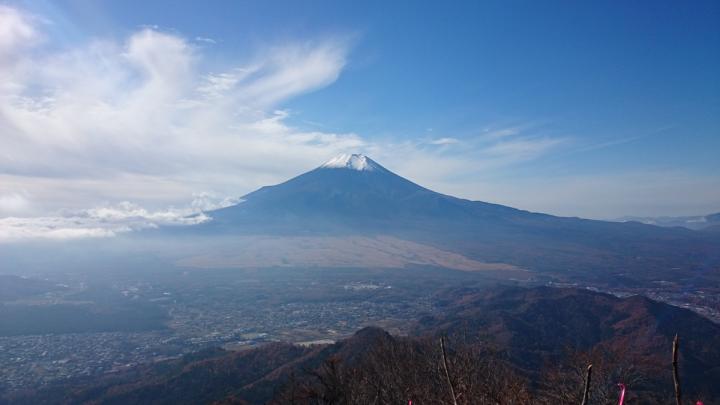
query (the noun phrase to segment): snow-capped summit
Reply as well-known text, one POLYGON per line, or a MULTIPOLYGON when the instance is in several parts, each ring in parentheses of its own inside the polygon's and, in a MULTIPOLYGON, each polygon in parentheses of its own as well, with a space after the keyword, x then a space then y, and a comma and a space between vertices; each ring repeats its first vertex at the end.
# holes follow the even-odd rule
POLYGON ((380 165, 365 155, 359 154, 342 154, 337 156, 320 166, 322 168, 335 168, 348 169, 360 171, 372 171, 382 169, 380 165))

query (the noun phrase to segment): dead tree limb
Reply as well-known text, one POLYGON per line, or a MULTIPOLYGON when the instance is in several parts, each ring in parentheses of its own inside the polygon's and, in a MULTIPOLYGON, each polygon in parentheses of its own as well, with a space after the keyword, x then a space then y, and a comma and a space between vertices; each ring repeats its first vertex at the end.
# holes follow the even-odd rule
POLYGON ((441 337, 440 342, 441 349, 444 369, 444 371, 450 391, 451 392, 452 400, 453 405, 457 405, 457 399, 448 366, 446 351, 445 346, 445 341, 444 337, 441 337))
POLYGON ((679 338, 677 334, 676 334, 673 341, 672 358, 673 377, 675 394, 676 404, 681 405, 682 404, 681 395, 681 388, 678 367, 679 343, 679 338))
POLYGON ((587 369, 584 388, 583 394, 582 401, 581 405, 587 405, 589 400, 590 388, 592 372, 592 364, 589 364, 587 368, 587 369))

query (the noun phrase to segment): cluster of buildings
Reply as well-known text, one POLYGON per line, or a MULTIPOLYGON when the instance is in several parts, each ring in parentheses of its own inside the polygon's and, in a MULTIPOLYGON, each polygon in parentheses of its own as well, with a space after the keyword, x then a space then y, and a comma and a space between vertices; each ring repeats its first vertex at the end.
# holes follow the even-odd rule
MULTIPOLYGON (((330 301, 316 300, 286 302, 275 305, 269 304, 251 305, 246 297, 240 297, 236 300, 219 297, 173 295, 171 299, 165 299, 159 302, 168 312, 170 319, 165 330, 142 332, 118 332, 59 334, 0 337, 0 385, 0 390, 35 389, 72 379, 122 372, 138 365, 166 360, 208 347, 222 347, 232 350, 241 350, 272 341, 327 343, 349 335, 367 325, 381 325, 387 328, 399 327, 422 312, 430 310, 430 299, 410 301, 373 299, 335 299, 330 301)), ((355 283, 337 287, 346 293, 361 291, 371 292, 383 288, 370 283, 355 283)), ((142 291, 135 288, 130 293, 142 295, 142 291)))

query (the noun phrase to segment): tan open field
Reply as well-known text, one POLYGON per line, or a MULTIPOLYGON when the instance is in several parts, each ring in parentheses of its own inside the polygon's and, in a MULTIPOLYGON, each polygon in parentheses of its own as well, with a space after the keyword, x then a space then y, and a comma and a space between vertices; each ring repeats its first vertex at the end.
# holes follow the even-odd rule
POLYGON ((202 268, 250 268, 284 266, 351 267, 386 268, 402 268, 411 265, 429 265, 464 271, 516 271, 521 269, 512 265, 501 263, 487 263, 468 258, 460 254, 439 249, 431 246, 387 236, 368 237, 362 236, 338 237, 300 237, 248 236, 234 239, 232 245, 217 246, 213 251, 201 252, 177 260, 179 266, 202 268))

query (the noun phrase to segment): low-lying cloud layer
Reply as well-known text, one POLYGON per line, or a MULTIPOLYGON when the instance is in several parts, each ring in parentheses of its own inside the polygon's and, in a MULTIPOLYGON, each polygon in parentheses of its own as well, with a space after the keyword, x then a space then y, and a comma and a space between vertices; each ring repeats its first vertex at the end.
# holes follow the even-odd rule
POLYGON ((55 216, 23 217, 12 217, 0 218, 0 242, 11 242, 34 239, 53 239, 57 240, 94 237, 111 237, 126 232, 163 226, 194 225, 212 220, 205 212, 239 203, 236 199, 222 198, 206 193, 197 194, 189 206, 181 208, 173 208, 157 211, 149 211, 133 203, 125 202, 83 210, 65 212, 55 216))

